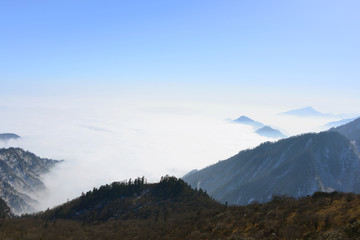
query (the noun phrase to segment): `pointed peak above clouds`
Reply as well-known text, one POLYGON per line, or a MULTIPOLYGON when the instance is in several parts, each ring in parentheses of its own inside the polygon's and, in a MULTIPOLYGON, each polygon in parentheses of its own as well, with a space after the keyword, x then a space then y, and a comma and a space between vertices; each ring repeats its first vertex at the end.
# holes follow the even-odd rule
POLYGON ((265 126, 255 131, 258 135, 271 138, 282 138, 286 137, 282 132, 276 129, 272 128, 269 126, 265 126))
POLYGON ((242 116, 232 121, 235 123, 238 123, 251 126, 256 129, 258 129, 264 127, 265 125, 260 122, 254 120, 246 116, 242 116))

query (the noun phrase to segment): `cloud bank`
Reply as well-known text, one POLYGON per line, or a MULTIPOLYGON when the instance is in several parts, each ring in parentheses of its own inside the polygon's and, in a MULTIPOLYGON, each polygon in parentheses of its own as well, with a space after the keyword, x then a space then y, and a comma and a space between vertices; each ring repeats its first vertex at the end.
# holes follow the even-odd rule
POLYGON ((65 161, 43 178, 48 190, 36 196, 41 204, 37 208, 41 210, 60 204, 100 185, 116 181, 144 176, 150 181, 158 181, 161 176, 168 174, 180 177, 193 169, 199 169, 228 158, 241 150, 254 147, 265 141, 271 140, 253 133, 253 128, 224 121, 228 117, 235 118, 241 115, 247 115, 267 125, 275 126, 289 136, 305 132, 319 130, 318 126, 323 126, 329 119, 299 119, 269 114, 269 109, 257 109, 247 106, 213 106, 215 105, 125 101, 115 98, 85 99, 57 98, 33 99, 2 99, 0 106, 0 132, 11 132, 21 135, 21 139, 1 143, 0 147, 17 146, 43 157, 65 161))

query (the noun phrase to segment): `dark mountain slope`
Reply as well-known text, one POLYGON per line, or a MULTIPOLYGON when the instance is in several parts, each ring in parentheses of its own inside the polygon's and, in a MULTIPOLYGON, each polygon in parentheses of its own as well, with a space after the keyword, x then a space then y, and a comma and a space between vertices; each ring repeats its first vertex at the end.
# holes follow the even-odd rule
POLYGON ((184 210, 188 214, 204 210, 208 208, 216 208, 222 205, 213 200, 205 193, 201 189, 200 191, 194 190, 182 180, 167 176, 162 178, 160 182, 156 184, 148 184, 144 183, 144 178, 139 178, 132 182, 115 182, 109 185, 102 186, 98 189, 88 192, 80 197, 53 209, 47 211, 42 215, 47 219, 56 219, 60 218, 67 219, 80 220, 89 222, 96 221, 104 221, 118 219, 153 219, 157 221, 160 218, 165 219, 171 214, 184 214, 184 210))
POLYGON ((7 203, 13 211, 14 213, 18 214, 26 212, 32 212, 35 210, 33 206, 36 202, 28 195, 46 188, 40 178, 42 174, 46 173, 58 163, 61 161, 59 161, 37 157, 35 154, 23 150, 19 148, 9 148, 7 149, 0 149, 0 195, 7 203))
POLYGON ((337 132, 323 132, 318 134, 306 134, 281 140, 274 143, 267 142, 251 150, 246 150, 228 159, 188 175, 183 179, 192 186, 204 189, 217 200, 234 204, 247 204, 253 201, 265 202, 270 200, 273 195, 285 195, 297 197, 310 195, 317 191, 331 191, 360 192, 360 158, 356 150, 347 138, 337 132))

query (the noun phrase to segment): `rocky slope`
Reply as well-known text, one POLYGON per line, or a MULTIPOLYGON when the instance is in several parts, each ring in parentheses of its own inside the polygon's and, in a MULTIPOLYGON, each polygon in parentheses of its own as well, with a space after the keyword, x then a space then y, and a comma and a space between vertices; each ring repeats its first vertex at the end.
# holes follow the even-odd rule
POLYGON ((46 173, 58 163, 61 161, 59 161, 37 157, 35 154, 23 150, 19 148, 10 148, 6 149, 0 149, 0 197, 4 199, 15 214, 20 214, 26 212, 33 212, 36 201, 30 197, 33 194, 46 188, 40 178, 42 174, 46 173))

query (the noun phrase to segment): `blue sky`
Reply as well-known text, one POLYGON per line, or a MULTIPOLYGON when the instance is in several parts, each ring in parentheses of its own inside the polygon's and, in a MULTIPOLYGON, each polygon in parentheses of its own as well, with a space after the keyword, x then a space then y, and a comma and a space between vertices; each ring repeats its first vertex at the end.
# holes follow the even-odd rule
POLYGON ((325 98, 332 98, 339 101, 347 99, 344 103, 360 104, 358 93, 360 87, 359 74, 360 58, 360 17, 358 13, 360 2, 355 1, 197 1, 43 1, 11 1, 0 2, 0 95, 74 94, 89 89, 107 91, 143 90, 135 93, 144 95, 149 91, 167 92, 189 91, 194 95, 206 95, 206 99, 227 97, 232 101, 239 95, 243 94, 249 97, 259 98, 265 94, 267 99, 281 95, 285 98, 308 99, 321 101, 325 98))

